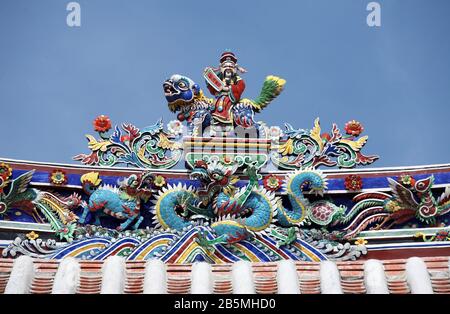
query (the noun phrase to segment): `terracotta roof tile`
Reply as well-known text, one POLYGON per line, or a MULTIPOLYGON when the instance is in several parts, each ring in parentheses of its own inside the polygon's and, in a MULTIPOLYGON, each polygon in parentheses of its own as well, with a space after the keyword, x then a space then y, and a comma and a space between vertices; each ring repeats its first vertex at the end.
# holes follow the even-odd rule
MULTIPOLYGON (((336 265, 339 272, 342 291, 346 294, 366 294, 364 266, 365 261, 349 261, 347 262, 337 262, 336 265)), ((37 294, 47 294, 52 292, 55 277, 60 261, 54 260, 35 259, 33 263, 34 273, 30 288, 30 293, 37 294)), ((76 292, 80 294, 100 294, 102 282, 102 271, 103 261, 89 261, 79 260, 80 270, 76 292)), ((449 257, 424 257, 423 260, 427 268, 434 294, 450 294, 450 282, 449 257)), ((382 260, 384 268, 389 294, 406 294, 411 293, 406 272, 406 259, 382 260)), ((274 262, 268 263, 252 263, 252 269, 256 294, 274 294, 278 292, 278 285, 277 278, 278 264, 274 262)), ((302 262, 294 262, 301 294, 321 294, 320 262, 302 262)), ((192 280, 191 276, 192 264, 167 264, 167 292, 171 294, 186 294, 191 292, 192 280)), ((144 282, 146 267, 146 261, 126 261, 124 293, 135 294, 141 294, 144 290, 144 282)), ((216 264, 211 266, 211 271, 213 283, 212 290, 215 294, 229 294, 233 292, 232 275, 232 264, 216 264)), ((0 259, 0 293, 4 292, 9 280, 14 264, 14 259, 0 259)))

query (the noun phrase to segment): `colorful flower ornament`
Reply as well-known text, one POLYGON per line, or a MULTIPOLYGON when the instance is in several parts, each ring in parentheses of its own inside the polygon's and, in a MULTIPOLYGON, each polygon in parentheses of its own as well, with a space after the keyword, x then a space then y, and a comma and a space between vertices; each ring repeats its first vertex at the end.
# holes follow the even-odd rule
POLYGON ((111 129, 112 125, 111 121, 109 117, 105 115, 101 115, 97 117, 96 117, 94 121, 93 120, 94 130, 100 133, 103 133, 108 131, 111 129))
POLYGON ((412 176, 408 175, 401 175, 400 177, 400 181, 403 185, 410 186, 414 186, 416 181, 412 176))
POLYGON ((64 171, 60 170, 54 170, 50 175, 50 182, 56 185, 63 185, 67 183, 67 177, 64 171))
POLYGON ((183 133, 184 126, 183 125, 179 120, 172 120, 167 124, 167 128, 170 133, 174 135, 178 135, 183 133))
POLYGON ((34 232, 34 231, 29 232, 31 233, 26 234, 26 237, 30 240, 34 240, 38 238, 39 236, 39 234, 34 232))
POLYGON ((12 168, 6 164, 4 163, 0 163, 0 177, 4 179, 4 181, 5 181, 10 178, 10 177, 12 174, 12 168))
POLYGON ((364 130, 364 129, 361 123, 355 120, 351 120, 345 124, 345 130, 348 135, 355 136, 355 137, 360 135, 364 130))
POLYGON ((359 238, 355 241, 355 245, 365 245, 369 242, 363 238, 359 238))
POLYGON ((283 133, 280 127, 276 126, 271 126, 268 131, 269 136, 272 141, 276 141, 279 140, 280 137, 283 136, 283 133))
POLYGON ((344 181, 345 188, 349 191, 358 191, 362 189, 363 183, 361 177, 357 175, 350 175, 345 178, 345 183, 344 181))
POLYGON ((160 188, 166 185, 166 181, 164 177, 160 175, 157 175, 154 180, 154 185, 160 188))
POLYGON ((280 189, 282 184, 282 180, 278 177, 275 175, 267 175, 263 180, 263 184, 266 189, 272 191, 276 191, 280 189))

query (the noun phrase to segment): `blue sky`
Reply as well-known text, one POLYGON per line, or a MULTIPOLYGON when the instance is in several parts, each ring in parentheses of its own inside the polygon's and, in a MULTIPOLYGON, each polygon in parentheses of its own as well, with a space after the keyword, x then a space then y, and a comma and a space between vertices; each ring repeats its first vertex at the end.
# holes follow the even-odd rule
POLYGON ((162 82, 173 73, 184 73, 205 87, 201 76, 204 66, 217 65, 220 52, 228 48, 236 53, 242 66, 250 71, 244 75, 247 85, 244 97, 256 97, 266 74, 280 75, 287 80, 286 89, 280 97, 257 117, 271 125, 283 125, 286 121, 299 128, 311 128, 316 117, 320 117, 322 128, 326 131, 334 121, 342 128, 347 120, 356 119, 364 124, 369 141, 365 148, 366 154, 378 154, 381 158, 373 166, 399 166, 450 162, 450 146, 447 139, 450 114, 450 18, 450 0, 397 0, 381 1, 381 28, 369 28, 366 23, 368 0, 252 1, 159 1, 81 0, 81 27, 69 28, 66 23, 68 1, 56 0, 34 1, 0 0, 0 129, 2 136, 0 157, 53 162, 70 162, 73 155, 88 151, 84 134, 92 133, 92 120, 99 114, 108 114, 114 123, 131 122, 140 127, 152 124, 161 117, 167 122, 176 117, 168 111, 162 92, 162 82))

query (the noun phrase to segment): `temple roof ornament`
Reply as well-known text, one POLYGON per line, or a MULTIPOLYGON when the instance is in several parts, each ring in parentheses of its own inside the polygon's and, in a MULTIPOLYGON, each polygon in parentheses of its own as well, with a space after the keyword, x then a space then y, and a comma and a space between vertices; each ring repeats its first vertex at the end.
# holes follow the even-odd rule
POLYGON ((101 260, 117 255, 133 260, 157 259, 170 264, 187 264, 202 260, 213 264, 232 263, 237 261, 270 262, 288 259, 315 262, 323 260, 343 261, 361 259, 388 254, 400 244, 409 250, 448 249, 448 220, 450 209, 450 165, 422 168, 388 169, 351 169, 372 164, 379 156, 362 153, 368 139, 361 122, 352 119, 345 124, 342 132, 335 123, 329 131, 323 131, 318 117, 310 129, 296 128, 285 122, 284 127, 272 126, 257 120, 257 114, 278 100, 287 83, 279 76, 269 75, 265 78, 259 95, 253 99, 243 98, 247 82, 241 77, 247 71, 239 66, 236 54, 228 51, 219 56, 219 66, 208 66, 203 71, 204 85, 184 75, 172 74, 162 85, 168 109, 177 116, 166 124, 161 119, 149 126, 141 128, 129 123, 114 124, 105 113, 93 119, 93 129, 98 136, 87 135, 89 153, 74 156, 82 165, 53 165, 5 160, 0 163, 0 226, 17 237, 2 248, 3 257, 23 255, 46 259, 60 259, 67 257, 101 260))

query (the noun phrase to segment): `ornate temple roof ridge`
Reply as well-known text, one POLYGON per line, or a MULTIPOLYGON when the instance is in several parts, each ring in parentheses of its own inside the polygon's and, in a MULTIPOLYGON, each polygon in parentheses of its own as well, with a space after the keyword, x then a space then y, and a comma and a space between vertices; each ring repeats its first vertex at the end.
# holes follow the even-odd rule
MULTIPOLYGON (((395 166, 355 168, 351 169, 326 169, 320 170, 324 173, 329 174, 365 173, 380 173, 399 172, 403 171, 410 172, 414 172, 428 170, 446 170, 450 169, 450 163, 444 163, 440 164, 430 164, 406 166, 395 166)), ((0 162, 34 166, 62 168, 81 169, 90 171, 133 172, 140 172, 148 168, 128 167, 123 167, 117 166, 113 167, 99 166, 93 166, 80 164, 62 163, 53 162, 35 161, 0 157, 0 162)), ((152 169, 156 172, 179 173, 189 173, 190 169, 152 169)), ((271 170, 266 173, 273 173, 286 174, 293 171, 291 170, 271 170)))
MULTIPOLYGON (((190 271, 193 261, 214 264, 211 269, 226 268, 249 260, 254 273, 261 273, 267 285, 255 277, 255 289, 273 293, 277 287, 277 261, 286 261, 315 279, 300 284, 300 289, 313 285, 315 293, 328 291, 320 277, 325 268, 334 273, 338 288, 345 292, 357 287, 360 294, 365 291, 362 259, 380 259, 385 265, 398 264, 398 269, 405 269, 404 262, 386 261, 395 258, 448 255, 450 244, 450 164, 361 168, 373 165, 380 156, 364 153, 368 138, 360 121, 350 120, 341 128, 334 122, 328 130, 322 127, 317 117, 307 130, 284 123, 284 128, 256 120, 256 115, 278 98, 287 81, 271 74, 264 79, 259 96, 252 99, 241 98, 246 84, 234 57, 224 57, 218 67, 205 67, 204 77, 210 97, 191 78, 175 73, 162 84, 168 108, 177 118, 166 123, 161 119, 149 126, 138 127, 130 123, 113 123, 107 115, 101 114, 93 120, 94 135, 86 134, 88 152, 71 157, 80 165, 0 158, 0 228, 7 237, 0 240, 0 248, 3 258, 20 256, 38 258, 29 262, 56 271, 59 261, 73 256, 76 265, 109 265, 109 261, 118 267, 133 265, 142 269, 146 264, 131 261, 154 260, 165 263, 174 276, 168 279, 168 285, 177 282, 190 291, 190 271), (338 271, 342 261, 356 261, 344 265, 359 268, 357 277, 338 271), (100 260, 94 263, 83 260, 100 260)), ((402 281, 392 291, 415 292, 402 281)), ((43 285, 52 288, 39 273, 34 290, 43 285)), ((218 290, 229 291, 233 285, 228 283, 218 290)), ((93 281, 101 285, 101 275, 93 281)), ((419 267, 424 270, 424 263, 417 260, 419 267)), ((84 292, 94 289, 80 286, 84 292)), ((181 292, 175 284, 172 291, 181 292)))

